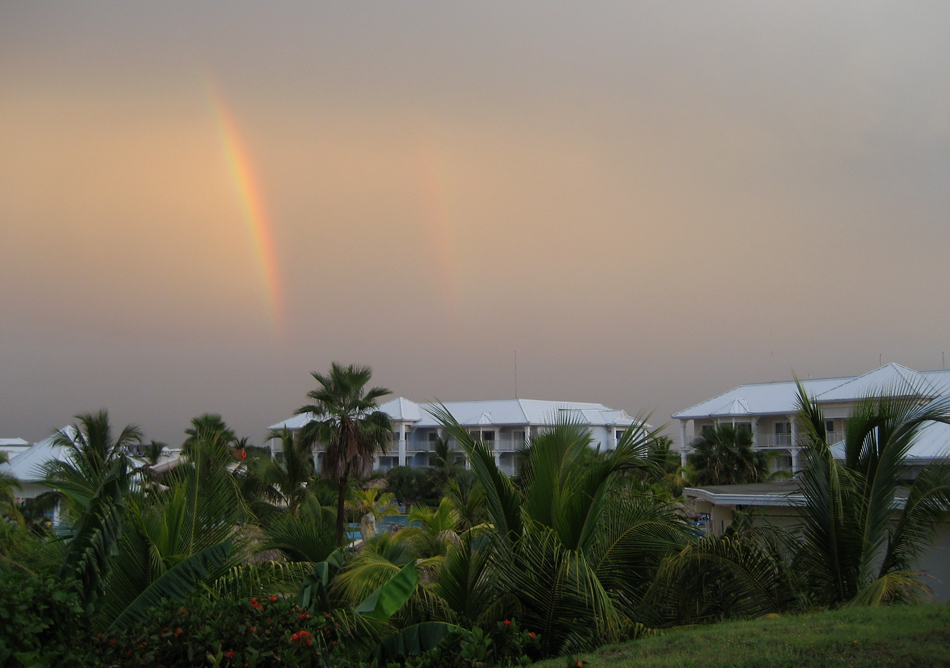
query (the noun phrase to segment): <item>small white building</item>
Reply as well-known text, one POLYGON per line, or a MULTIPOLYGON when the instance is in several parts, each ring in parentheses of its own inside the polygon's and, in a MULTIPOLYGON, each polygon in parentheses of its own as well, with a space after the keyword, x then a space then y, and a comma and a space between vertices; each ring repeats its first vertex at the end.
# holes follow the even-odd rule
MULTIPOLYGON (((444 402, 445 409, 462 425, 492 448, 496 462, 504 473, 512 474, 515 469, 515 455, 519 448, 541 428, 552 426, 565 417, 590 429, 596 448, 615 449, 619 437, 637 421, 623 410, 612 409, 597 403, 563 402, 520 399, 444 402)), ((447 437, 444 427, 427 411, 439 404, 417 403, 402 396, 380 405, 379 409, 390 416, 395 430, 386 451, 377 454, 375 468, 385 470, 397 466, 428 466, 437 439, 447 437)), ((309 415, 298 415, 270 426, 271 430, 287 429, 297 432, 313 418, 309 415)), ((449 438, 450 451, 461 460, 463 455, 454 439, 449 438)), ((273 454, 279 452, 279 441, 274 439, 269 443, 273 454)), ((317 452, 318 468, 321 455, 317 452)))
POLYGON ((0 452, 3 452, 7 454, 8 459, 12 460, 16 456, 27 450, 30 446, 29 442, 21 438, 0 438, 0 452))

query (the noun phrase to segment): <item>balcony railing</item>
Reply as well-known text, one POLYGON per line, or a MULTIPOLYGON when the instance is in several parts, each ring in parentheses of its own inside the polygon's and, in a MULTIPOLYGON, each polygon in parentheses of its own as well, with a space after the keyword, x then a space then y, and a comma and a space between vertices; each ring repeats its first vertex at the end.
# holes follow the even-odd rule
MULTIPOLYGON (((485 442, 493 452, 506 453, 516 452, 523 444, 523 439, 517 438, 503 437, 492 440, 486 440, 485 442)), ((429 441, 422 442, 414 441, 406 441, 406 453, 431 453, 435 452, 436 443, 429 441)), ((397 441, 387 445, 386 452, 380 454, 386 456, 394 456, 398 455, 399 445, 397 441)), ((448 443, 450 452, 459 453, 463 451, 454 438, 450 438, 448 443)))
MULTIPOLYGON (((792 447, 792 434, 769 434, 759 434, 756 436, 755 449, 787 449, 792 447)), ((844 439, 844 432, 826 432, 826 439, 831 446, 841 441, 844 439)))

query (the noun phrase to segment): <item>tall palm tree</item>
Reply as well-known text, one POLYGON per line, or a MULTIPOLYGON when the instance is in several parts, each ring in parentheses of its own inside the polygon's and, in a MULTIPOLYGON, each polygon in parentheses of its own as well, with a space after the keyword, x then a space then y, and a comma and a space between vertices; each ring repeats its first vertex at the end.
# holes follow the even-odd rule
POLYGON ((371 368, 353 365, 342 366, 333 362, 329 374, 311 373, 319 386, 307 394, 312 403, 299 408, 296 414, 310 414, 313 418, 301 431, 302 442, 311 447, 321 443, 325 447, 322 470, 324 476, 337 481, 338 491, 336 536, 339 543, 343 542, 346 492, 349 479, 365 477, 372 471, 373 457, 377 448, 384 445, 392 431, 392 424, 389 416, 378 410, 377 400, 391 392, 383 387, 365 388, 371 377, 371 368))
MULTIPOLYGON (((64 461, 52 461, 46 467, 44 484, 57 490, 64 495, 68 511, 77 514, 93 499, 106 477, 119 461, 127 463, 130 448, 142 442, 142 430, 134 425, 127 425, 114 437, 107 411, 102 410, 94 414, 88 413, 76 415, 79 424, 56 432, 54 439, 56 445, 67 448, 70 456, 64 461)), ((127 487, 127 480, 123 485, 127 487)))
MULTIPOLYGON (((0 514, 4 514, 14 519, 17 523, 22 525, 24 522, 24 518, 17 508, 16 499, 14 495, 14 490, 21 489, 21 485, 18 479, 4 471, 0 471, 0 514)), ((8 462, 8 456, 6 452, 0 451, 0 464, 4 464, 8 462)))
POLYGON ((799 383, 800 420, 803 425, 808 466, 799 477, 806 502, 802 514, 802 546, 795 565, 805 579, 809 596, 821 605, 874 604, 905 599, 920 593, 922 587, 914 571, 918 557, 934 541, 937 524, 950 508, 950 465, 930 464, 909 485, 905 479, 908 453, 923 430, 936 423, 950 424, 950 396, 928 401, 921 399, 927 394, 917 387, 892 388, 856 407, 846 422, 844 460, 836 460, 828 444, 823 411, 799 383))
POLYGON ((214 414, 204 414, 192 419, 192 426, 184 431, 188 438, 184 442, 182 448, 183 453, 206 473, 223 470, 234 458, 233 449, 238 440, 234 432, 226 424, 220 415, 214 414))

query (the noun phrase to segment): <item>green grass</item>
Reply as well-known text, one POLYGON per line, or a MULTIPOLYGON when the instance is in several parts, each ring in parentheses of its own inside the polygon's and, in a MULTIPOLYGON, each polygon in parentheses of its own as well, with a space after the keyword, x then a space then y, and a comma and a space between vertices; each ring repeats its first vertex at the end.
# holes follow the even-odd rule
MULTIPOLYGON (((857 667, 861 668, 950 666, 950 605, 923 605, 867 608, 720 624, 674 631, 659 637, 604 647, 594 653, 576 656, 592 668, 750 668, 755 667, 802 668, 857 667)), ((566 659, 554 659, 538 664, 538 668, 564 668, 566 659)))

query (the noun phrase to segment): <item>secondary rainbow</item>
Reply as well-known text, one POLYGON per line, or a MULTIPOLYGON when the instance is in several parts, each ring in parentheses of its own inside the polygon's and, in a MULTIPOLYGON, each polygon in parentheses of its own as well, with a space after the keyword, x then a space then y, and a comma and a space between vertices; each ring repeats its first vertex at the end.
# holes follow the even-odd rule
POLYGON ((274 241, 273 229, 269 219, 260 182, 253 169, 250 154, 243 140, 234 117, 221 95, 213 86, 209 85, 208 89, 215 113, 219 136, 229 170, 238 197, 247 234, 254 250, 256 269, 266 293, 275 327, 280 331, 283 320, 283 294, 274 241))

